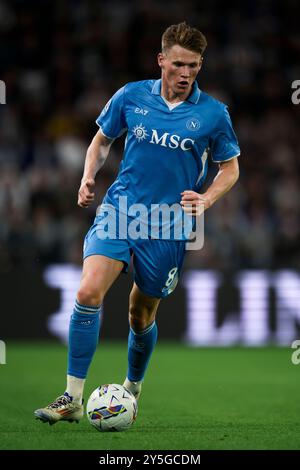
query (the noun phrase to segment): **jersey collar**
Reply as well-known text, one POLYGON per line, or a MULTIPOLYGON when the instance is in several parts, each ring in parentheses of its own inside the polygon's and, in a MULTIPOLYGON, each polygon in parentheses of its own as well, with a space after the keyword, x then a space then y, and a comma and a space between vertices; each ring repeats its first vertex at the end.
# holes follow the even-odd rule
MULTIPOLYGON (((197 82, 195 80, 192 87, 192 92, 186 101, 190 102, 194 104, 197 104, 199 100, 201 91, 198 86, 197 82)), ((155 95, 160 95, 161 93, 161 79, 159 79, 155 81, 152 88, 151 93, 155 95)))

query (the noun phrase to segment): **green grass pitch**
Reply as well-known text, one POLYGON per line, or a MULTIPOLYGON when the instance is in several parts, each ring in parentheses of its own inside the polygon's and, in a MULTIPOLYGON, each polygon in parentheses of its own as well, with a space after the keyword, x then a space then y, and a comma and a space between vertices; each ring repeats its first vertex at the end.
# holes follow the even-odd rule
MULTIPOLYGON (((46 405, 64 391, 65 381, 66 347, 53 343, 36 343, 20 344, 7 342, 7 365, 0 365, 0 394, 1 400, 0 449, 85 449, 108 450, 116 449, 167 450, 240 449, 300 449, 300 410, 299 389, 300 367, 291 363, 291 348, 194 348, 172 343, 157 344, 146 378, 140 402, 137 421, 128 431, 121 433, 100 433, 90 426, 86 417, 79 423, 60 423, 50 426, 34 419, 33 409, 46 405)), ((98 385, 111 382, 122 383, 127 364, 127 345, 123 343, 112 343, 102 342, 94 358, 86 384, 85 400, 98 385)))

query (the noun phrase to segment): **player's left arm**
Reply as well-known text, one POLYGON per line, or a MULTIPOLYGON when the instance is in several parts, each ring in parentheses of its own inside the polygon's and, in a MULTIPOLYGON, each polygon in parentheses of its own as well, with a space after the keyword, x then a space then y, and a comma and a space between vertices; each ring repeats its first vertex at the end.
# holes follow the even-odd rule
POLYGON ((210 207, 219 199, 232 188, 239 178, 239 169, 238 158, 236 157, 229 160, 219 163, 219 170, 211 185, 209 187, 205 193, 201 194, 191 190, 186 190, 180 195, 182 196, 181 203, 183 210, 190 215, 200 215, 202 212, 210 207))

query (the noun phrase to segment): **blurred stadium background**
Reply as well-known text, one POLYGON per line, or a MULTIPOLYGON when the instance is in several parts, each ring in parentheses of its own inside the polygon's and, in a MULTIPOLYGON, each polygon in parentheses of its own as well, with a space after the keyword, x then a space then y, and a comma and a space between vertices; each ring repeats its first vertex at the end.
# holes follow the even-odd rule
MULTIPOLYGON (((157 1, 153 0, 40 0, 0 0, 0 78, 6 84, 6 105, 0 105, 0 276, 2 314, 0 322, 0 339, 7 343, 7 356, 13 340, 31 341, 51 339, 57 344, 66 339, 68 321, 80 275, 83 238, 93 219, 97 205, 116 175, 122 152, 122 140, 116 142, 106 163, 97 178, 97 203, 87 211, 77 207, 77 195, 87 146, 97 130, 95 119, 112 94, 127 81, 160 77, 155 57, 160 48, 160 36, 168 25, 185 20, 203 31, 209 42, 199 79, 200 88, 228 104, 242 152, 240 159, 241 174, 239 184, 207 213, 205 223, 205 242, 203 250, 188 252, 181 281, 174 294, 162 303, 158 317, 160 341, 172 340, 200 346, 246 346, 289 345, 300 336, 300 184, 300 106, 292 103, 292 82, 300 79, 299 2, 292 0, 231 2, 227 4, 216 0, 157 1)), ((101 334, 104 340, 126 340, 128 295, 132 277, 122 275, 108 295, 104 305, 105 315, 101 334)), ((213 165, 209 172, 209 182, 218 169, 213 165)), ((291 367, 289 351, 286 355, 286 367, 291 367)), ((295 384, 294 371, 290 383, 295 384)))
MULTIPOLYGON (((76 289, 80 270, 83 238, 93 218, 97 205, 117 173, 122 151, 122 141, 114 144, 109 158, 97 179, 97 203, 86 211, 75 206, 87 147, 97 128, 94 121, 109 98, 124 82, 159 76, 156 60, 161 34, 167 25, 184 19, 204 31, 208 40, 208 47, 199 80, 200 87, 228 104, 242 149, 240 180, 234 189, 208 212, 205 221, 205 247, 200 251, 188 253, 185 265, 186 276, 175 294, 161 309, 160 320, 170 326, 170 315, 176 318, 171 332, 162 330, 161 335, 179 338, 187 334, 187 320, 203 312, 205 328, 226 326, 215 341, 231 343, 240 340, 241 330, 255 314, 258 331, 265 322, 265 330, 249 341, 260 343, 268 340, 288 344, 296 335, 300 314, 298 295, 300 288, 300 159, 300 107, 291 102, 291 83, 300 77, 299 53, 300 44, 297 1, 264 1, 234 2, 221 10, 222 2, 210 1, 163 2, 151 0, 103 1, 14 1, 0 1, 1 60, 0 77, 6 84, 7 104, 0 107, 0 228, 0 272, 4 309, 16 312, 23 327, 16 329, 9 319, 1 319, 1 338, 47 336, 46 318, 52 313, 71 310, 71 305, 62 305, 61 289, 76 289), (50 283, 48 269, 54 264, 57 268, 50 283), (202 292, 195 301, 192 290, 202 292)), ((113 304, 107 298, 106 321, 113 317, 114 328, 107 328, 104 336, 119 337, 124 333, 115 324, 116 317, 127 329, 126 294, 131 280, 121 279, 117 290, 123 298, 122 311, 117 311, 119 299, 113 304)), ((214 342, 215 331, 211 334, 193 338, 194 343, 214 342)), ((210 177, 217 171, 213 166, 210 177)))

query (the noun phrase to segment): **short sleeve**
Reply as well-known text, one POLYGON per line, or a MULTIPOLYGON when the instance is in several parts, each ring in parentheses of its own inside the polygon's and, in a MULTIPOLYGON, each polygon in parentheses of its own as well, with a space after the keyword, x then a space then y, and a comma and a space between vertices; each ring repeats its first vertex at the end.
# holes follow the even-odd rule
POLYGON ((229 113, 226 106, 224 106, 223 110, 214 133, 212 136, 211 148, 212 160, 215 162, 221 162, 229 160, 235 157, 240 155, 240 150, 236 135, 233 129, 232 124, 229 113))
POLYGON ((125 117, 124 106, 124 91, 125 87, 120 88, 107 103, 99 116, 96 120, 97 125, 98 125, 105 136, 112 139, 117 138, 125 132, 127 128, 125 117))

